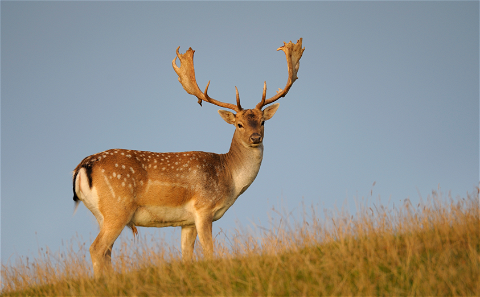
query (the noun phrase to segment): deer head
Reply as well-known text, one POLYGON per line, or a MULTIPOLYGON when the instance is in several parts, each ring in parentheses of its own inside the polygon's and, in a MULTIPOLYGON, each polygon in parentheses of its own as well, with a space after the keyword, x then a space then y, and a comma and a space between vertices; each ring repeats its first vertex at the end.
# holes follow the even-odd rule
POLYGON ((179 81, 183 87, 188 93, 197 97, 201 106, 203 101, 235 111, 236 113, 224 110, 218 110, 221 117, 228 123, 234 125, 236 129, 235 133, 244 146, 253 147, 261 146, 264 135, 264 122, 272 118, 279 106, 278 102, 262 110, 262 108, 274 102, 280 98, 286 95, 297 78, 297 74, 299 67, 299 61, 302 56, 304 49, 302 46, 302 37, 294 44, 290 41, 287 45, 284 41, 284 45, 276 50, 283 50, 286 56, 288 69, 288 79, 285 88, 277 91, 276 95, 266 100, 266 91, 267 93, 266 81, 264 85, 262 99, 254 109, 247 109, 245 110, 241 107, 239 93, 236 86, 236 105, 215 100, 208 95, 209 80, 204 92, 201 92, 196 81, 193 59, 194 51, 191 47, 183 54, 179 53, 179 46, 176 51, 177 56, 172 60, 172 65, 178 76, 179 81), (176 64, 177 57, 180 61, 180 68, 176 64))

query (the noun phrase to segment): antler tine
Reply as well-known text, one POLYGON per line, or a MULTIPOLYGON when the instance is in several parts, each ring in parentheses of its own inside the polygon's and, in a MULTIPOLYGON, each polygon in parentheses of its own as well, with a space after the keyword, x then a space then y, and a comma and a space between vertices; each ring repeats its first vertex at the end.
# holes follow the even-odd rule
POLYGON ((266 100, 265 101, 266 93, 266 81, 264 84, 264 90, 261 102, 257 104, 256 108, 260 109, 264 106, 270 104, 274 102, 280 98, 285 96, 288 92, 293 83, 298 79, 297 74, 299 67, 299 61, 305 49, 306 48, 302 48, 302 38, 300 38, 295 45, 290 41, 288 44, 284 42, 284 45, 276 50, 281 50, 285 52, 286 57, 288 69, 288 80, 286 85, 284 89, 279 89, 276 95, 266 100))
POLYGON ((239 111, 243 110, 243 109, 240 104, 240 102, 239 93, 237 88, 235 85, 236 93, 236 97, 237 107, 239 111))
POLYGON ((207 93, 210 82, 210 80, 206 87, 204 92, 201 92, 196 81, 195 74, 193 59, 194 53, 195 51, 190 47, 184 54, 180 54, 179 51, 180 45, 176 50, 176 57, 172 61, 172 65, 174 69, 178 76, 178 79, 181 84, 186 92, 197 97, 198 98, 198 102, 201 106, 202 100, 215 105, 225 108, 231 109, 237 112, 242 110, 239 102, 238 91, 237 92, 237 106, 233 104, 221 102, 209 97, 207 93), (180 63, 180 68, 176 64, 176 60, 178 56, 180 63))
POLYGON ((261 102, 257 105, 257 109, 259 105, 260 107, 259 109, 265 105, 266 91, 267 90, 266 85, 266 81, 264 81, 264 86, 263 91, 262 98, 261 102))

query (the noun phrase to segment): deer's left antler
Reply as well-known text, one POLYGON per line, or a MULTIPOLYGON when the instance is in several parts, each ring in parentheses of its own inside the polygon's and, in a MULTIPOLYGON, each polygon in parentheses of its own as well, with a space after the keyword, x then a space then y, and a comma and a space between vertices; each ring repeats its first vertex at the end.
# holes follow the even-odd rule
POLYGON ((299 67, 299 61, 305 49, 306 48, 302 48, 302 38, 300 38, 295 45, 290 41, 288 44, 284 42, 284 45, 276 50, 281 50, 285 52, 286 57, 288 69, 288 80, 286 85, 284 89, 279 89, 276 95, 266 100, 266 81, 264 85, 263 93, 261 102, 257 104, 256 108, 260 109, 264 106, 270 104, 274 102, 280 98, 285 96, 288 92, 293 83, 298 79, 297 74, 299 67))

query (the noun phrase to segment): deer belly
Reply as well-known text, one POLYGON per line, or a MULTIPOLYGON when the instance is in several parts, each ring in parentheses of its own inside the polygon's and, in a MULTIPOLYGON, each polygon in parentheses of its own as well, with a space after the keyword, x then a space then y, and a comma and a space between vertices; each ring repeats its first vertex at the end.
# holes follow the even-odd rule
POLYGON ((140 206, 136 211, 131 221, 134 225, 138 226, 149 227, 158 227, 177 226, 190 225, 194 224, 194 217, 193 212, 189 211, 188 206, 184 205, 182 206, 140 206))

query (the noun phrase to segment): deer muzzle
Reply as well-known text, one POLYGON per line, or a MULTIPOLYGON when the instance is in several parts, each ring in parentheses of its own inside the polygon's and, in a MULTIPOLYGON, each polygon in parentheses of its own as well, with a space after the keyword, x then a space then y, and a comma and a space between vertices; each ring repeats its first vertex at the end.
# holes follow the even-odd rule
POLYGON ((253 144, 260 144, 262 141, 262 136, 258 133, 253 133, 250 137, 250 142, 253 144))

